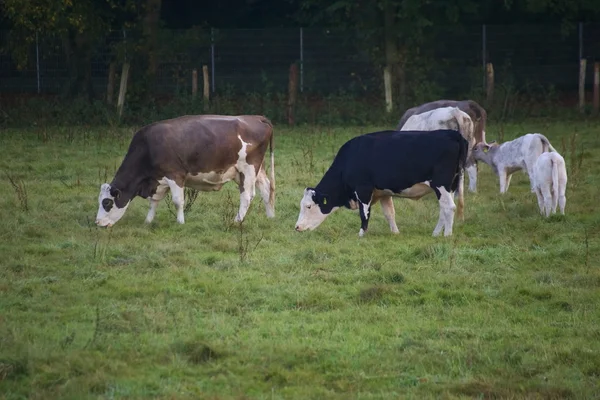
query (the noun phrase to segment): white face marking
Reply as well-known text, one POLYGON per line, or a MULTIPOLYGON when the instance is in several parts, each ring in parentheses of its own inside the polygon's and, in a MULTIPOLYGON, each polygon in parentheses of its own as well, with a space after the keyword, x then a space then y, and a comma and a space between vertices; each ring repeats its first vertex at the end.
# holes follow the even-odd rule
MULTIPOLYGON (((300 203, 300 211, 298 219, 296 223, 296 230, 301 231, 312 230, 318 227, 326 218, 330 214, 323 214, 320 209, 320 208, 313 200, 314 190, 309 189, 305 189, 303 198, 300 203)), ((338 208, 335 206, 332 211, 338 208)))
POLYGON ((116 206, 115 199, 110 193, 110 186, 107 182, 101 185, 99 197, 99 207, 96 218, 96 224, 101 227, 114 225, 117 221, 121 219, 130 203, 129 200, 123 209, 116 206), (105 209, 108 208, 108 211, 105 209))
POLYGON ((363 229, 361 228, 359 232, 359 237, 363 237, 365 233, 363 229))

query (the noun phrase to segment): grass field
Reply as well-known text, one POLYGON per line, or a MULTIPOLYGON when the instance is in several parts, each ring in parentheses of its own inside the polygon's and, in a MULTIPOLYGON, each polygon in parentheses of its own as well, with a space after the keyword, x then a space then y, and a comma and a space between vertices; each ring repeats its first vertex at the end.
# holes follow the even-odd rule
MULTIPOLYGON (((144 225, 148 202, 138 197, 114 228, 98 229, 94 225, 100 183, 110 181, 125 152, 134 128, 41 128, 1 131, 0 255, 0 399, 211 398, 332 399, 371 398, 529 398, 533 399, 600 398, 600 131, 597 121, 560 123, 541 120, 503 126, 505 141, 528 132, 544 132, 566 159, 568 168, 567 215, 542 219, 525 173, 515 173, 508 194, 499 196, 497 179, 486 165, 480 165, 479 193, 466 195, 465 222, 456 221, 452 238, 430 237, 439 214, 433 194, 419 201, 395 200, 400 235, 392 235, 378 205, 374 208, 368 234, 359 240, 360 219, 355 212, 340 209, 313 232, 294 232, 303 187, 317 183, 341 144, 350 137, 379 128, 276 128, 277 217, 269 221, 257 196, 242 227, 232 224, 239 202, 236 185, 227 184, 221 192, 200 194, 186 216, 186 225, 177 225, 172 207, 163 201, 151 226, 144 225)), ((502 129, 490 123, 487 140, 497 139, 502 129)))

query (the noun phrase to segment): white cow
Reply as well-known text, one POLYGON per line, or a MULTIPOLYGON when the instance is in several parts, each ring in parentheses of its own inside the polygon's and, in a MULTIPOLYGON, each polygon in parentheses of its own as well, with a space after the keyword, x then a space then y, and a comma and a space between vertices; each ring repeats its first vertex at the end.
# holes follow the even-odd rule
POLYGON ((473 157, 477 160, 482 161, 491 166, 494 171, 499 177, 500 193, 505 193, 508 189, 510 182, 513 173, 524 169, 528 174, 531 185, 531 192, 535 192, 533 181, 533 168, 538 157, 543 153, 551 151, 556 151, 544 135, 537 133, 532 134, 527 134, 511 141, 506 142, 502 144, 493 143, 489 144, 482 143, 478 143, 473 150, 473 157))
MULTIPOLYGON (((429 131, 441 129, 450 129, 458 131, 468 143, 467 168, 470 177, 473 172, 468 169, 473 167, 476 177, 476 166, 473 162, 469 163, 471 159, 471 150, 476 142, 474 132, 474 125, 470 116, 456 107, 443 107, 410 116, 402 126, 400 131, 429 131)), ((457 215, 460 219, 464 219, 464 174, 461 174, 459 185, 456 195, 458 202, 457 215)), ((470 178, 470 182, 474 182, 476 178, 470 178)))
POLYGON ((557 207, 559 205, 561 214, 565 214, 566 196, 565 196, 567 181, 567 173, 564 159, 558 152, 548 152, 540 155, 534 165, 533 183, 536 193, 541 214, 547 217, 552 213, 556 213, 557 207))

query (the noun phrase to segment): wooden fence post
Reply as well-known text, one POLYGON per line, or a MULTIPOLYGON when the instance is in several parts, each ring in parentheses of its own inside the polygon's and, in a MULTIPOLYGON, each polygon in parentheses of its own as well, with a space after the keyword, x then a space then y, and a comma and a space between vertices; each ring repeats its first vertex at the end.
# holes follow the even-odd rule
POLYGON ((493 100, 494 90, 494 71, 493 64, 491 63, 487 63, 486 66, 486 99, 488 106, 492 104, 493 100))
POLYGON ((109 65, 108 81, 107 86, 107 94, 106 101, 109 106, 113 103, 114 91, 114 86, 115 74, 116 66, 115 62, 111 62, 109 65))
POLYGON ((594 71, 593 94, 593 110, 594 114, 598 114, 600 110, 600 62, 594 62, 594 71))
POLYGON ((207 112, 209 108, 209 91, 210 87, 208 70, 208 66, 205 64, 202 68, 203 72, 203 95, 204 111, 207 112))
POLYGON ((294 116, 295 112, 295 108, 297 97, 298 75, 298 66, 294 62, 290 67, 289 73, 288 102, 288 123, 291 127, 295 124, 295 120, 294 116))
POLYGON ((385 96, 386 110, 388 113, 393 111, 393 106, 392 88, 391 75, 391 69, 389 66, 385 66, 383 71, 384 75, 384 88, 385 96))
POLYGON ((195 98, 197 94, 198 86, 198 76, 197 69, 193 69, 192 72, 192 97, 195 98))
POLYGON ((127 88, 128 78, 129 71, 130 65, 129 63, 124 63, 122 69, 121 77, 120 88, 117 106, 119 119, 121 118, 124 105, 127 88))
POLYGON ((585 59, 580 59, 579 78, 579 108, 582 113, 585 111, 585 84, 586 66, 587 60, 585 59))

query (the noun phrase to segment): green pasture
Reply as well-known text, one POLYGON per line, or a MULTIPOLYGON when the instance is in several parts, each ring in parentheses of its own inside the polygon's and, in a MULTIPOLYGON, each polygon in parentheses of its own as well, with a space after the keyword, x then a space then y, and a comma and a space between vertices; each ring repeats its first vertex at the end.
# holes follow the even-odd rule
POLYGON ((337 210, 315 232, 294 232, 303 188, 317 184, 339 147, 350 137, 384 128, 274 127, 277 187, 276 218, 267 220, 261 200, 257 195, 243 225, 232 223, 240 200, 235 183, 228 184, 220 192, 200 193, 181 226, 176 221, 172 204, 162 202, 152 225, 144 225, 148 202, 137 197, 121 221, 108 230, 94 227, 100 183, 111 180, 123 157, 135 128, 82 127, 3 129, 0 136, 0 399, 291 399, 476 398, 585 399, 600 398, 600 134, 597 121, 559 122, 540 119, 502 125, 490 122, 487 139, 510 139, 529 132, 543 132, 566 159, 569 177, 566 216, 541 217, 526 174, 517 172, 506 195, 499 196, 498 182, 488 166, 480 164, 479 192, 466 194, 465 221, 455 221, 453 237, 431 237, 438 215, 438 204, 432 194, 419 201, 395 200, 400 235, 392 235, 378 204, 374 209, 367 234, 359 239, 360 217, 351 210, 337 210))

